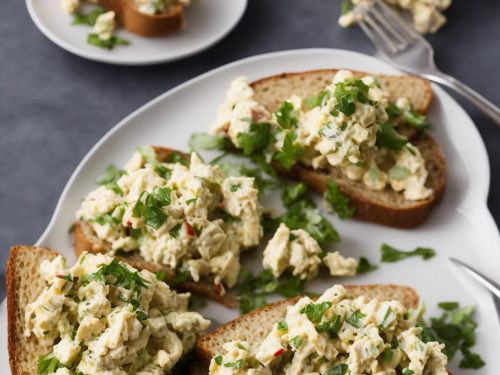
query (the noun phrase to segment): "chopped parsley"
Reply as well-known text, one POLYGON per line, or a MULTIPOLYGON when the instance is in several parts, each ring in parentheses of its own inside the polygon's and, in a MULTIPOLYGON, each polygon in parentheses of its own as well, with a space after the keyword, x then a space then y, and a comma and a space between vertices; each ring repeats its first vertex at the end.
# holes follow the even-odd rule
POLYGON ((169 234, 174 238, 178 238, 179 234, 179 230, 182 228, 182 224, 180 223, 178 224, 176 224, 173 228, 169 230, 169 234))
POLYGON ((117 182, 120 178, 122 176, 126 173, 124 170, 118 168, 111 164, 107 168, 104 174, 97 180, 97 184, 105 187, 111 190, 120 195, 123 195, 123 191, 121 189, 117 184, 117 182))
POLYGON ((235 192, 239 189, 241 188, 241 184, 231 184, 230 186, 230 190, 231 192, 235 192))
POLYGON ((377 269, 378 267, 377 265, 373 264, 371 264, 369 260, 365 257, 360 257, 357 268, 356 272, 357 274, 361 274, 373 271, 377 269))
POLYGON ((56 358, 49 355, 45 356, 40 356, 37 363, 37 373, 40 375, 45 375, 53 373, 55 373, 57 369, 66 367, 56 358))
POLYGON ((347 373, 348 369, 348 365, 344 363, 340 364, 339 364, 323 373, 323 375, 344 375, 347 373))
POLYGON ((133 209, 132 213, 132 217, 143 217, 146 225, 147 226, 155 230, 161 227, 165 222, 167 218, 167 214, 163 211, 162 207, 170 205, 172 189, 165 187, 161 188, 157 188, 153 194, 145 192, 142 192, 133 209))
POLYGON ((343 323, 341 316, 336 314, 332 314, 334 315, 328 320, 324 321, 320 323, 315 326, 317 332, 320 333, 328 333, 331 339, 337 337, 337 335, 343 323))
POLYGON ((174 276, 171 281, 171 285, 175 287, 176 286, 185 282, 189 280, 191 276, 189 269, 185 268, 181 268, 176 271, 176 272, 174 276))
POLYGON ((267 188, 275 185, 277 183, 273 180, 265 177, 261 169, 257 168, 252 168, 248 166, 243 164, 233 163, 225 161, 221 161, 216 163, 218 164, 225 177, 232 176, 245 176, 254 178, 254 185, 260 192, 267 188))
POLYGON ((254 154, 259 153, 266 149, 271 140, 271 125, 268 123, 252 123, 250 127, 248 132, 240 133, 237 134, 237 141, 239 145, 242 150, 244 155, 249 156, 254 154))
POLYGON ((226 137, 219 136, 206 133, 195 133, 191 135, 188 143, 189 147, 193 150, 225 150, 230 148, 231 146, 230 140, 226 137))
POLYGON ((121 38, 117 36, 112 36, 108 39, 101 39, 98 35, 98 34, 93 33, 89 33, 87 39, 87 43, 98 47, 111 50, 112 49, 116 46, 119 45, 128 45, 130 44, 128 40, 121 38))
POLYGON ((286 321, 284 320, 281 321, 277 323, 277 328, 279 331, 283 331, 284 332, 288 331, 288 325, 286 321))
POLYGON ((284 129, 290 129, 296 127, 298 122, 298 114, 294 107, 292 103, 288 101, 283 101, 278 110, 275 114, 278 124, 284 129))
MULTIPOLYGON (((351 0, 343 0, 341 3, 341 14, 344 15, 351 11, 354 7, 354 6, 351 0)), ((327 374, 330 375, 338 375, 336 374, 327 374)))
POLYGON ((342 194, 339 189, 336 183, 330 178, 328 178, 324 195, 325 200, 330 206, 338 215, 341 219, 345 219, 350 217, 355 213, 355 208, 350 205, 350 199, 342 194))
POLYGON ((295 143, 297 136, 295 132, 289 130, 285 136, 282 148, 273 155, 273 159, 277 161, 285 170, 289 170, 304 153, 304 149, 299 143, 295 143))
POLYGON ((303 307, 299 312, 306 315, 309 321, 313 323, 319 323, 322 319, 325 312, 326 311, 332 306, 332 302, 321 302, 323 303, 313 304, 315 303, 310 303, 303 307))
POLYGON ((381 148, 385 148, 394 151, 399 151, 408 143, 407 139, 398 134, 391 123, 386 122, 380 126, 380 129, 377 133, 376 143, 377 147, 381 148))
POLYGON ((367 316, 359 310, 356 310, 350 315, 346 318, 346 322, 353 326, 353 327, 360 328, 361 326, 361 319, 367 316))
POLYGON ((296 184, 290 184, 284 185, 281 196, 284 206, 289 208, 299 201, 304 200, 308 201, 311 205, 315 205, 314 204, 308 195, 308 189, 305 183, 301 182, 296 184))
POLYGON ((372 106, 376 106, 378 102, 370 100, 368 96, 369 86, 363 83, 363 80, 352 78, 336 84, 334 94, 337 103, 332 112, 332 116, 338 116, 339 112, 341 112, 347 116, 351 116, 356 110, 355 102, 357 101, 363 104, 368 104, 372 106))
POLYGON ((396 318, 396 314, 394 313, 390 307, 389 307, 386 312, 382 321, 378 326, 378 328, 381 332, 382 331, 388 327, 392 321, 396 318))
POLYGON ((224 367, 229 368, 235 369, 239 369, 243 367, 244 363, 243 359, 240 359, 232 362, 228 362, 224 364, 224 367))
POLYGON ((98 7, 89 12, 90 13, 85 14, 78 12, 77 11, 74 15, 73 21, 73 25, 83 25, 94 26, 98 17, 103 14, 106 13, 106 10, 102 8, 98 7))
POLYGON ((157 280, 162 281, 166 281, 167 277, 167 276, 166 272, 162 271, 161 271, 157 273, 156 274, 155 276, 157 280))
POLYGON ((424 342, 437 341, 445 345, 443 352, 450 361, 459 350, 463 356, 459 364, 459 368, 469 368, 478 369, 485 365, 485 363, 479 354, 471 352, 471 348, 476 344, 476 332, 477 324, 474 319, 475 308, 471 306, 461 308, 459 304, 455 302, 444 302, 437 305, 443 310, 442 316, 435 318, 431 318, 429 322, 420 321, 417 325, 423 328, 421 338, 424 342))
POLYGON ((301 336, 296 336, 291 339, 290 338, 290 343, 291 347, 295 349, 296 350, 303 346, 304 340, 305 339, 301 336))
POLYGON ((309 110, 319 106, 324 106, 326 103, 330 98, 330 94, 328 91, 324 90, 320 92, 317 95, 308 97, 304 99, 303 104, 306 110, 309 110))
POLYGON ((395 104, 390 103, 386 109, 386 112, 391 120, 402 120, 408 125, 415 128, 420 131, 425 131, 430 129, 431 127, 426 116, 422 114, 415 112, 412 107, 410 110, 402 110, 395 105, 395 104))
POLYGON ((402 373, 402 375, 413 375, 415 374, 413 370, 408 369, 404 369, 402 373))
POLYGON ((264 270, 255 276, 250 270, 244 269, 240 272, 238 284, 240 299, 240 312, 245 313, 267 305, 267 301, 266 297, 271 294, 279 294, 289 298, 303 294, 305 281, 296 276, 286 274, 277 279, 273 275, 271 270, 264 270))
POLYGON ((381 262, 397 262, 406 258, 414 256, 419 256, 423 258, 421 259, 428 260, 436 255, 436 251, 430 248, 418 247, 411 251, 405 251, 399 250, 387 244, 383 243, 380 249, 381 251, 381 262))
POLYGON ((220 366, 221 365, 222 365, 223 358, 221 357, 223 356, 217 355, 218 356, 214 357, 214 360, 216 364, 220 366))

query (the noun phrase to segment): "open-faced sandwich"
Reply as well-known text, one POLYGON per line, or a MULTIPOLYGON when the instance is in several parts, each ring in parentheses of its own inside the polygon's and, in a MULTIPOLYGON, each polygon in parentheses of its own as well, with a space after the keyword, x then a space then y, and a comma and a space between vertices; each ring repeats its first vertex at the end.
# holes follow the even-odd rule
POLYGON ((250 83, 244 78, 234 79, 227 93, 226 101, 219 109, 218 117, 211 131, 213 135, 230 140, 232 146, 259 163, 273 163, 279 173, 304 182, 317 192, 324 193, 328 188, 328 180, 332 181, 339 192, 349 198, 356 218, 395 227, 413 227, 423 223, 442 196, 446 181, 446 167, 439 145, 424 131, 429 127, 425 115, 431 103, 432 95, 430 84, 425 80, 408 76, 372 76, 365 73, 342 70, 321 70, 272 76, 250 83))
POLYGON ((88 3, 94 3, 100 6, 86 13, 82 11, 84 1, 78 0, 61 0, 61 4, 65 12, 74 15, 73 25, 83 24, 93 27, 93 32, 88 35, 88 43, 99 47, 111 49, 116 45, 125 45, 129 42, 118 37, 113 34, 117 24, 123 26, 126 30, 145 37, 154 37, 166 35, 181 30, 184 25, 184 7, 190 4, 190 0, 88 0, 88 3))
POLYGON ((193 347, 197 339, 210 323, 199 314, 188 309, 190 295, 177 293, 147 270, 139 271, 106 255, 83 253, 72 268, 67 265, 64 258, 53 251, 45 248, 14 247, 11 251, 7 272, 8 302, 8 346, 12 375, 142 375, 182 373, 180 366, 183 359, 193 347))
POLYGON ((422 375, 447 375, 447 356, 443 353, 444 345, 434 341, 427 341, 422 338, 422 328, 415 326, 420 314, 416 311, 419 297, 412 288, 393 285, 344 286, 336 285, 327 290, 317 300, 306 297, 290 299, 270 305, 238 318, 202 337, 196 344, 197 361, 192 361, 191 374, 230 375, 313 374, 340 375, 385 374, 422 375))

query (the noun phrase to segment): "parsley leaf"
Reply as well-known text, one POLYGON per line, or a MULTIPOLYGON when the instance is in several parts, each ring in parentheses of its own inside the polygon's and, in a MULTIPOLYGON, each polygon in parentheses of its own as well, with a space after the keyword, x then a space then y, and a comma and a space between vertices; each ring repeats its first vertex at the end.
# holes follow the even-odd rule
POLYGON ((191 135, 188 143, 189 147, 193 150, 227 150, 231 146, 230 140, 226 137, 219 136, 213 135, 206 133, 195 133, 191 135))
POLYGON ((436 253, 433 249, 429 248, 418 247, 412 251, 402 251, 390 246, 390 245, 383 243, 380 249, 381 251, 381 262, 397 262, 412 256, 419 256, 426 260, 430 259, 436 255, 436 253))
POLYGON ((223 358, 221 358, 223 357, 219 355, 215 357, 214 356, 214 360, 216 364, 220 366, 221 365, 222 365, 223 358))
POLYGON ((326 190, 324 194, 324 198, 333 210, 335 212, 336 212, 341 219, 345 219, 350 217, 355 213, 355 208, 350 205, 350 199, 342 194, 339 189, 336 183, 329 177, 327 180, 326 190))
POLYGON ((330 302, 325 302, 316 304, 312 303, 308 304, 302 308, 299 312, 306 315, 309 320, 313 323, 319 323, 321 320, 323 316, 325 311, 329 309, 332 305, 332 303, 330 302))
POLYGON ((366 317, 366 314, 362 313, 360 310, 356 310, 350 315, 346 318, 346 322, 353 326, 357 328, 360 328, 361 326, 361 322, 360 320, 365 317, 366 317))
POLYGON ((165 187, 156 189, 154 193, 152 194, 146 192, 142 192, 132 211, 132 217, 143 217, 145 225, 155 230, 161 227, 165 222, 167 218, 167 214, 163 211, 162 207, 170 205, 172 189, 165 187))
POLYGON ((174 276, 171 281, 171 285, 175 287, 189 280, 191 276, 189 269, 185 268, 181 268, 176 271, 176 272, 174 276))
POLYGON ((331 338, 336 338, 337 334, 342 326, 343 322, 341 316, 336 314, 332 314, 334 315, 330 319, 320 323, 315 326, 317 332, 320 333, 327 332, 331 338))
POLYGON ((470 348, 475 344, 476 338, 475 332, 477 325, 473 317, 475 310, 472 306, 461 308, 459 304, 455 302, 444 302, 437 305, 445 311, 439 318, 431 318, 429 323, 421 320, 417 325, 423 329, 421 338, 424 342, 437 341, 445 345, 443 352, 450 361, 459 349, 462 353, 463 357, 459 365, 462 368, 481 368, 485 363, 478 354, 470 352, 470 348))
POLYGON ((389 307, 386 312, 382 321, 378 326, 378 328, 381 332, 382 331, 388 327, 392 321, 396 318, 396 314, 394 313, 390 307, 389 307))
POLYGON ((288 331, 288 325, 286 321, 284 320, 283 320, 277 323, 277 329, 280 331, 286 331, 284 332, 288 331))
POLYGON ((117 182, 126 172, 123 170, 119 169, 112 164, 107 167, 105 172, 97 181, 98 185, 104 186, 118 194, 123 196, 123 193, 119 186, 118 187, 117 182))
POLYGON ((311 203, 311 206, 315 206, 308 196, 308 190, 306 184, 301 182, 294 185, 290 184, 284 185, 281 196, 282 200, 285 207, 290 207, 294 204, 301 200, 305 200, 311 203))
POLYGON ((413 370, 408 369, 404 369, 402 373, 402 375, 413 375, 415 374, 413 370))
POLYGON ((408 110, 402 110, 395 105, 395 104, 390 103, 386 109, 386 112, 391 120, 402 120, 408 125, 415 128, 420 131, 425 131, 431 128, 431 127, 426 116, 422 114, 416 112, 412 109, 408 110))
POLYGON ((305 281, 296 276, 286 274, 277 279, 275 278, 270 270, 264 270, 255 276, 250 270, 243 269, 240 273, 238 284, 240 299, 240 304, 239 308, 241 313, 246 313, 260 307, 267 305, 266 296, 274 293, 282 295, 288 298, 303 294, 305 281))
POLYGON ((242 150, 244 155, 249 156, 262 151, 266 149, 271 139, 271 125, 268 123, 252 123, 250 126, 249 131, 240 133, 237 134, 237 141, 239 145, 242 150))
POLYGON ((243 367, 244 363, 244 361, 243 359, 239 359, 233 362, 228 362, 224 364, 224 367, 229 368, 235 369, 239 369, 243 367))
POLYGON ((300 348, 303 344, 304 342, 304 338, 301 336, 295 336, 289 341, 292 348, 293 348, 296 350, 300 348))
POLYGON ((299 143, 295 143, 297 136, 295 132, 291 131, 286 133, 283 144, 283 147, 273 155, 273 159, 280 163, 285 170, 289 170, 296 162, 296 161, 302 157, 304 153, 304 149, 299 143))
POLYGON ((356 272, 357 274, 361 274, 373 271, 377 269, 378 267, 377 265, 373 264, 371 264, 369 260, 365 257, 360 257, 357 268, 356 272))
POLYGON ((408 140, 399 135, 394 128, 392 124, 387 122, 382 124, 379 131, 377 133, 376 145, 380 148, 384 148, 395 151, 400 151, 408 142, 408 140))
POLYGON ((222 161, 217 163, 225 177, 232 176, 245 176, 254 178, 254 184, 257 189, 262 192, 263 190, 276 184, 274 180, 267 178, 263 175, 262 170, 257 168, 252 168, 243 164, 233 163, 225 161, 222 161))
POLYGON ((98 47, 111 50, 112 49, 116 46, 119 45, 130 45, 129 41, 124 39, 117 36, 112 36, 108 39, 105 40, 100 38, 97 34, 93 33, 92 33, 88 35, 87 39, 87 43, 98 47))
POLYGON ((348 369, 348 365, 343 363, 341 364, 339 364, 332 368, 326 371, 323 375, 344 375, 347 373, 348 369))
POLYGON ((51 373, 55 373, 57 369, 66 367, 56 358, 51 356, 50 357, 50 354, 46 356, 40 356, 37 363, 37 371, 39 375, 46 375, 51 373))
POLYGON ((102 8, 98 7, 87 14, 84 14, 77 12, 74 15, 73 21, 73 25, 82 25, 94 26, 98 17, 102 14, 107 13, 105 12, 107 11, 102 8))
POLYGON ((313 96, 307 97, 303 102, 305 109, 309 110, 319 106, 324 106, 326 103, 330 98, 330 94, 328 91, 324 90, 313 96))
POLYGON ((288 101, 283 101, 278 110, 275 114, 278 124, 284 129, 288 129, 296 127, 298 122, 298 114, 294 107, 292 103, 288 101))

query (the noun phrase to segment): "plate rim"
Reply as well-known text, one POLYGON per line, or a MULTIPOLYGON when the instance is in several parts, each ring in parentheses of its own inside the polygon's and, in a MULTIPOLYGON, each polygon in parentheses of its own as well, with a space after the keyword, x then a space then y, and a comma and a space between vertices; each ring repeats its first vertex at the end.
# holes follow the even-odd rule
POLYGON ((107 55, 101 55, 97 53, 89 52, 76 47, 60 38, 54 33, 47 28, 35 10, 33 4, 33 0, 25 0, 25 4, 31 19, 40 32, 48 39, 57 46, 70 53, 84 59, 113 65, 128 66, 141 66, 156 65, 176 61, 187 58, 207 50, 219 42, 229 34, 240 22, 248 7, 248 0, 239 0, 242 4, 241 11, 229 26, 207 42, 199 47, 174 56, 140 60, 134 61, 124 61, 111 54, 107 55))

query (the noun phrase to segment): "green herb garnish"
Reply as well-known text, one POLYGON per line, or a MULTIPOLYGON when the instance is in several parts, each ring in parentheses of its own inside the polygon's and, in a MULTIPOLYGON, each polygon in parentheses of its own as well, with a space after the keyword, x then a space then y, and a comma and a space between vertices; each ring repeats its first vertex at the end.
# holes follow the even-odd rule
POLYGON ((278 124, 284 129, 288 129, 296 127, 298 122, 298 114, 294 107, 292 103, 288 101, 283 101, 278 110, 275 114, 278 124))
POLYGON ((97 34, 93 33, 89 34, 88 33, 87 42, 88 44, 96 46, 102 48, 112 50, 115 46, 120 45, 130 45, 129 41, 124 39, 117 36, 112 36, 108 39, 101 39, 97 34))
POLYGON ((76 12, 74 15, 73 21, 73 25, 82 25, 94 26, 98 17, 103 14, 106 13, 106 10, 102 8, 98 7, 87 14, 76 12))
POLYGON ((356 272, 357 274, 361 274, 373 271, 377 269, 378 267, 377 265, 371 264, 369 260, 365 257, 360 257, 357 268, 356 272))
POLYGON ((313 323, 319 323, 322 319, 325 312, 327 310, 332 306, 332 302, 324 302, 316 304, 312 303, 308 304, 302 308, 299 312, 306 315, 309 320, 313 323))
POLYGON ((291 339, 290 338, 290 343, 291 347, 295 349, 295 350, 299 349, 302 346, 304 342, 304 338, 301 336, 296 336, 291 339))
POLYGON ((344 375, 347 373, 348 369, 348 365, 346 364, 339 364, 334 367, 326 371, 323 375, 344 375))
POLYGON ((244 155, 249 156, 254 154, 259 153, 266 149, 271 139, 271 125, 268 123, 252 123, 250 126, 249 131, 244 133, 237 133, 237 141, 239 145, 242 150, 244 155))
POLYGON ((40 356, 37 363, 37 371, 39 375, 46 375, 51 373, 55 373, 57 369, 66 367, 56 358, 49 355, 45 356, 40 356))
POLYGON ((406 258, 414 256, 419 256, 423 258, 421 259, 427 260, 435 256, 436 252, 430 248, 418 247, 414 250, 410 251, 405 251, 399 250, 389 245, 384 243, 381 247, 381 262, 397 262, 406 258))
POLYGON ((230 148, 231 146, 230 140, 226 137, 219 136, 206 133, 195 133, 191 135, 188 143, 189 147, 193 150, 225 150, 230 148))
POLYGON ((350 217, 355 213, 355 208, 350 205, 350 199, 342 194, 339 189, 336 183, 329 177, 327 180, 326 190, 324 194, 324 198, 333 210, 335 212, 336 212, 341 219, 345 219, 350 217))
POLYGON ((348 318, 347 316, 346 322, 353 326, 357 328, 360 328, 361 326, 361 322, 360 320, 365 317, 366 317, 366 314, 363 313, 359 310, 355 310, 348 318))
POLYGON ((330 94, 328 91, 324 90, 313 96, 307 97, 303 102, 305 109, 309 110, 319 106, 324 106, 329 99, 330 98, 330 94))
POLYGON ((299 143, 295 143, 297 137, 296 132, 290 131, 286 133, 283 144, 283 147, 273 155, 273 159, 280 163, 285 170, 289 170, 296 162, 299 159, 303 156, 304 152, 303 147, 299 143))
POLYGON ((400 151, 408 142, 408 140, 397 133, 392 124, 387 122, 381 125, 380 129, 377 133, 377 138, 376 143, 377 147, 381 148, 385 148, 394 151, 400 151))

